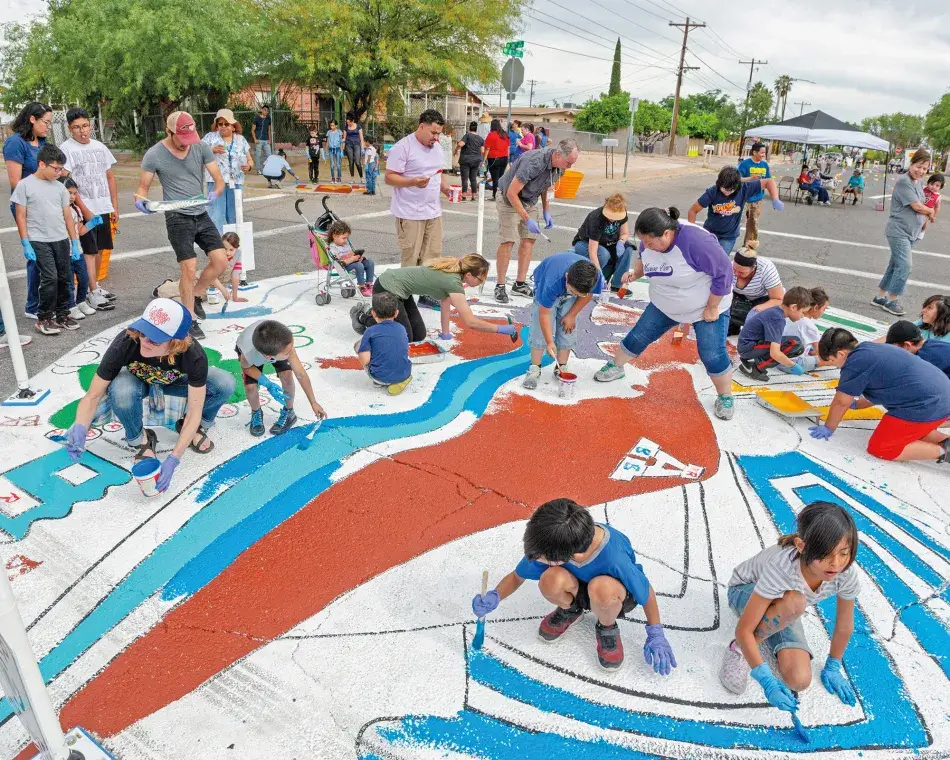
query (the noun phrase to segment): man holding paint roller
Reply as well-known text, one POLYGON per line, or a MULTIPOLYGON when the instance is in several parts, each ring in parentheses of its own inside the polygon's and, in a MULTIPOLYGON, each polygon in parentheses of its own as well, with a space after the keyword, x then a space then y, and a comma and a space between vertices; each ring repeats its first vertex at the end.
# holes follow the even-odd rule
POLYGON ((572 138, 559 141, 556 147, 530 151, 521 156, 506 174, 500 178, 498 185, 502 193, 501 200, 497 202, 499 225, 499 245, 496 255, 497 282, 494 295, 498 303, 509 303, 509 298, 506 289, 506 277, 514 243, 519 242, 517 278, 511 292, 530 298, 534 296, 534 290, 526 283, 535 240, 541 231, 532 214, 540 197, 546 230, 553 227, 554 222, 549 209, 547 192, 560 178, 562 172, 572 166, 578 159, 580 149, 572 138))

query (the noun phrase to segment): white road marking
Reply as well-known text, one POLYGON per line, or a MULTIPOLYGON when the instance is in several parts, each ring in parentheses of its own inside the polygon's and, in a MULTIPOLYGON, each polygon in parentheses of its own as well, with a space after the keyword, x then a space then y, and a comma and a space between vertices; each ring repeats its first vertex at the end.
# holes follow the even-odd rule
MULTIPOLYGON (((815 264, 808 262, 778 258, 770 256, 768 259, 774 263, 822 271, 838 273, 875 281, 880 280, 881 275, 842 268, 815 264)), ((950 284, 944 284, 913 280, 908 280, 906 284, 935 289, 945 292, 950 291, 950 284)))

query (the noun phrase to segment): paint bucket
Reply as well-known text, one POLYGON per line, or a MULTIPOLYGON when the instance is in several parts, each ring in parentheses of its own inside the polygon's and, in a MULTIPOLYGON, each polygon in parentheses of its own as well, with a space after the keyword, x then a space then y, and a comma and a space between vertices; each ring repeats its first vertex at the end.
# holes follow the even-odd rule
POLYGON ((567 372, 562 370, 559 375, 559 390, 558 394, 560 398, 565 399, 573 398, 575 386, 577 379, 577 375, 571 372, 567 372))
POLYGON ((131 471, 134 478, 138 484, 144 496, 151 497, 158 495, 157 482, 159 476, 160 466, 160 461, 156 458, 147 458, 140 461, 133 466, 131 471))
POLYGON ((208 288, 207 293, 207 299, 208 303, 213 305, 220 303, 220 297, 219 293, 216 288, 208 288))
POLYGON ((599 294, 598 299, 598 303, 601 305, 605 305, 609 304, 611 295, 609 288, 599 294))
POLYGON ((877 204, 876 205, 876 211, 884 211, 885 207, 885 205, 883 201, 877 204))
POLYGON ((449 187, 448 194, 448 199, 450 203, 461 203, 461 187, 453 185, 449 187))

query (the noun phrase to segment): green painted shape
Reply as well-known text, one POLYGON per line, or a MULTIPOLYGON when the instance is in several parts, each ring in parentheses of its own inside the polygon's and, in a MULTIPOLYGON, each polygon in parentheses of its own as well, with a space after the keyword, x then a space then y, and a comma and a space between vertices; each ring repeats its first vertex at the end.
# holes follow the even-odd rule
POLYGON ((822 320, 834 323, 838 325, 849 327, 868 333, 877 333, 882 325, 864 323, 827 313, 823 315, 822 320))

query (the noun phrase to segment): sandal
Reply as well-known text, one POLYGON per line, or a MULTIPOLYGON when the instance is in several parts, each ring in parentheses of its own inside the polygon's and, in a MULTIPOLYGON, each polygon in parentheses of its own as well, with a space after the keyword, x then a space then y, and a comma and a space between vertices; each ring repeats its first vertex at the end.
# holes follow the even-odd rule
POLYGON ((153 458, 157 458, 157 435, 152 429, 144 428, 145 440, 142 444, 133 446, 137 452, 134 456, 133 463, 137 463, 146 459, 153 458), (146 455, 145 451, 152 451, 151 457, 146 455))
MULTIPOLYGON (((199 437, 197 444, 193 441, 189 443, 189 448, 197 453, 202 455, 210 453, 214 448, 214 442, 208 439, 208 432, 200 425, 196 433, 199 437), (199 448, 206 442, 210 444, 206 449, 199 448)), ((176 432, 181 433, 184 422, 184 418, 180 418, 175 425, 176 432)))

